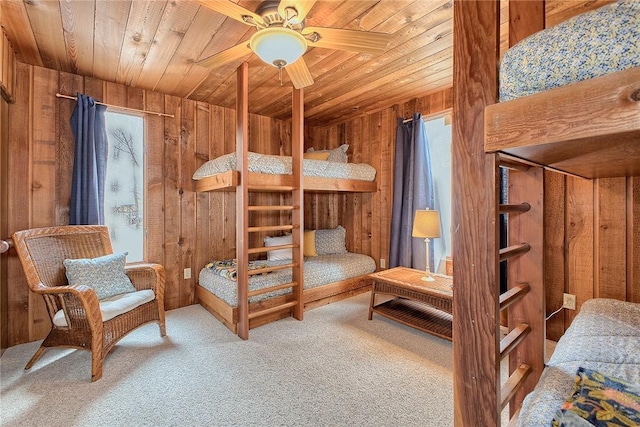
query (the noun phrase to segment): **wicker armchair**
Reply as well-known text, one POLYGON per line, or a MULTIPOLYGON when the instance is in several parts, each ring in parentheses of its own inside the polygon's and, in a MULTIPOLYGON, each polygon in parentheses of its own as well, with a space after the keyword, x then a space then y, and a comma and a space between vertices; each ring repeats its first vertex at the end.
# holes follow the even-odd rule
POLYGON ((89 350, 92 354, 92 372, 91 381, 96 381, 102 377, 103 360, 121 338, 134 329, 148 322, 154 321, 159 324, 161 337, 166 335, 164 305, 164 293, 165 279, 163 266, 156 264, 135 264, 126 266, 126 273, 137 290, 150 289, 154 291, 155 298, 129 311, 103 322, 100 304, 95 291, 87 286, 72 286, 68 284, 63 263, 64 259, 94 258, 113 253, 107 226, 59 226, 19 231, 13 234, 14 243, 26 277, 29 288, 35 293, 43 295, 53 327, 25 368, 29 370, 47 348, 59 346, 72 347, 89 350), (57 326, 53 320, 56 313, 63 310, 66 321, 64 326, 57 326))

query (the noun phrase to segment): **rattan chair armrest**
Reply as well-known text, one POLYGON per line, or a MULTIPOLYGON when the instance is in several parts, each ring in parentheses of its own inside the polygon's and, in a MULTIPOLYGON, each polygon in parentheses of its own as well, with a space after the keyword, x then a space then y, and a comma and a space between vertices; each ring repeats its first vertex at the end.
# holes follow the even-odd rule
POLYGON ((154 294, 164 294, 165 274, 164 268, 162 265, 154 263, 134 263, 125 265, 125 272, 131 280, 134 286, 137 290, 150 289, 154 290, 154 294))
POLYGON ((102 325, 103 321, 98 298, 94 289, 84 285, 70 285, 51 287, 40 284, 33 292, 45 295, 49 295, 55 298, 62 297, 54 302, 55 306, 53 311, 60 309, 64 311, 67 322, 67 324, 73 324, 72 318, 86 319, 91 330, 102 335, 102 325), (78 308, 82 308, 82 312, 78 311, 78 308))

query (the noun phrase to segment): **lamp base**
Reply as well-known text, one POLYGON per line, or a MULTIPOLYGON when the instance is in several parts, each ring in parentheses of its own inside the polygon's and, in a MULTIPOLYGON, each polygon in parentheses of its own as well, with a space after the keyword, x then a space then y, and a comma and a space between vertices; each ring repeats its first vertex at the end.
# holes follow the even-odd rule
POLYGON ((426 276, 425 276, 420 279, 423 281, 432 282, 436 280, 430 275, 426 276))

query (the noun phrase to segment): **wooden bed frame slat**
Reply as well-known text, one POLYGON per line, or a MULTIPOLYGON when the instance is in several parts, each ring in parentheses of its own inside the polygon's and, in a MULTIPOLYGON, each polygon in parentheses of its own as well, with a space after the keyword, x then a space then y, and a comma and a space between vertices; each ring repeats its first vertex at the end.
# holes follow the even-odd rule
MULTIPOLYGON (((377 192, 377 181, 369 181, 315 177, 309 177, 305 176, 303 179, 303 187, 306 192, 377 192)), ((239 184, 240 180, 240 175, 238 171, 231 170, 200 179, 201 180, 194 180, 194 191, 198 192, 219 191, 233 192, 239 184)), ((264 191, 266 187, 272 186, 275 191, 281 191, 282 186, 292 186, 292 175, 276 175, 251 172, 249 174, 249 184, 250 190, 257 191, 257 190, 264 191)))
POLYGON ((553 169, 588 178, 631 176, 640 175, 640 66, 528 96, 487 106, 485 110, 485 152, 502 151, 553 169))
MULTIPOLYGON (((303 290, 304 310, 311 309, 360 294, 371 290, 372 281, 367 274, 353 278, 303 290)), ((196 297, 201 305, 233 332, 237 333, 238 316, 236 307, 232 307, 200 285, 196 286, 196 297)), ((249 312, 265 310, 271 307, 286 303, 292 298, 291 293, 249 305, 249 312)), ((251 319, 249 327, 254 328, 278 319, 288 317, 288 313, 280 313, 280 317, 273 317, 265 316, 251 319)))

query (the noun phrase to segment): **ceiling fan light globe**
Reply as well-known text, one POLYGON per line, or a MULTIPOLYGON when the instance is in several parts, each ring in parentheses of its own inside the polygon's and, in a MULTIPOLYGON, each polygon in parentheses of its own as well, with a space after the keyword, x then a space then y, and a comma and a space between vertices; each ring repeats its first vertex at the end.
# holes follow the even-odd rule
POLYGON ((250 46, 254 53, 266 63, 278 68, 291 64, 298 60, 305 52, 307 47, 305 38, 299 33, 288 28, 280 27, 270 27, 258 31, 250 38, 250 46))

